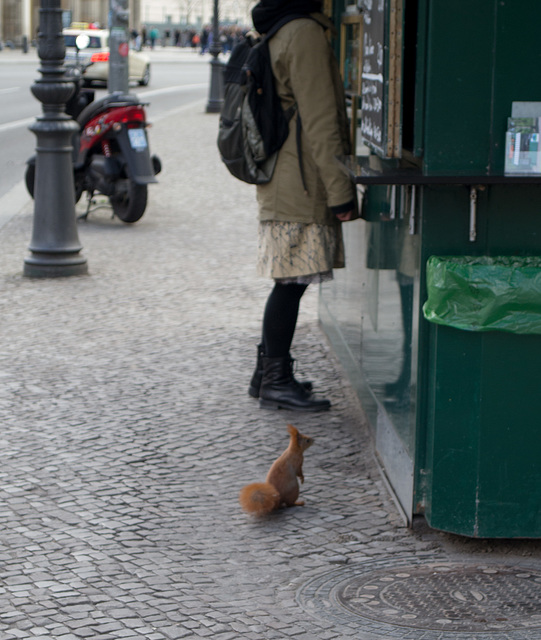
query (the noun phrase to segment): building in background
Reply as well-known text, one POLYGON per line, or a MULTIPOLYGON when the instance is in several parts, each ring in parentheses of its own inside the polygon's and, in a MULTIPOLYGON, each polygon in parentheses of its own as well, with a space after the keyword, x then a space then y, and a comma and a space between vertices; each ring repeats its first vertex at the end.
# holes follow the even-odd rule
POLYGON ((0 0, 0 42, 21 46, 24 35, 30 42, 35 34, 33 18, 34 7, 39 7, 39 0, 0 0))
MULTIPOLYGON (((214 0, 130 0, 130 28, 140 30, 144 25, 148 29, 154 26, 158 28, 162 36, 169 30, 192 28, 197 30, 212 22, 214 6, 214 0)), ((30 42, 35 40, 39 23, 40 0, 0 0, 0 44, 21 47, 25 38, 30 42)), ((65 13, 64 18, 66 26, 73 21, 80 22, 97 23, 107 27, 108 21, 109 0, 62 0, 61 6, 65 13)), ((257 0, 219 0, 220 14, 220 22, 226 24, 251 25, 250 11, 257 0)))
MULTIPOLYGON (((143 24, 164 25, 170 24, 195 27, 211 23, 213 15, 214 5, 213 0, 141 0, 141 20, 143 24)), ((228 24, 251 25, 251 10, 256 0, 219 0, 220 23, 228 24)))

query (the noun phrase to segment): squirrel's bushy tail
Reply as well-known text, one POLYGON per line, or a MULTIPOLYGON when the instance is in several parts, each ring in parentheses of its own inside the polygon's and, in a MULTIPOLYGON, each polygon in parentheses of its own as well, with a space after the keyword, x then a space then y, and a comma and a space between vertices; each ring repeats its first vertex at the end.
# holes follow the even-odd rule
POLYGON ((280 493, 269 483, 254 483, 244 487, 241 491, 239 497, 240 504, 244 511, 257 515, 264 515, 269 513, 276 509, 280 506, 280 493))

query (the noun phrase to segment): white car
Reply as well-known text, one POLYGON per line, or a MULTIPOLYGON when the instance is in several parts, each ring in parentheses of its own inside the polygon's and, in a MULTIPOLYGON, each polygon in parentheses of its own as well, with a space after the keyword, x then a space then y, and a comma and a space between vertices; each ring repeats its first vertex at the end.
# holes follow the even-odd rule
MULTIPOLYGON (((82 64, 93 62, 84 72, 83 77, 86 83, 99 82, 107 83, 109 71, 109 49, 108 44, 109 30, 93 29, 86 30, 69 28, 63 30, 63 34, 66 48, 66 55, 65 60, 67 64, 74 63, 77 57, 82 64), (87 48, 78 52, 75 43, 77 36, 85 33, 89 38, 89 44, 87 48)), ((147 55, 130 48, 128 57, 129 69, 129 80, 134 81, 143 86, 148 85, 150 80, 150 61, 147 55)))

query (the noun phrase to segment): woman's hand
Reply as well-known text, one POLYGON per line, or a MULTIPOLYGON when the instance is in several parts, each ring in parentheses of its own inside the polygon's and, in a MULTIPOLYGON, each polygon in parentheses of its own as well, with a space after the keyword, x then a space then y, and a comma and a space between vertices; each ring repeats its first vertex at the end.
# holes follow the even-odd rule
POLYGON ((353 209, 349 211, 344 213, 335 214, 338 219, 343 222, 349 221, 353 219, 355 213, 353 209))

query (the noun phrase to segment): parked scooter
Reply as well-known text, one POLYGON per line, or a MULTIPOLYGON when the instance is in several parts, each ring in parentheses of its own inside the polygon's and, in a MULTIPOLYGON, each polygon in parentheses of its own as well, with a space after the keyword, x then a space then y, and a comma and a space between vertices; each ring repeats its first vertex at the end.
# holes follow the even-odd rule
MULTIPOLYGON (((150 156, 148 140, 146 130, 147 125, 144 104, 135 95, 114 93, 95 101, 95 92, 91 89, 83 88, 83 70, 93 63, 82 65, 77 58, 75 64, 65 68, 75 85, 75 93, 66 105, 66 113, 76 120, 80 128, 73 140, 73 157, 75 196, 77 203, 85 190, 88 195, 88 207, 83 217, 87 217, 96 192, 108 197, 114 213, 122 222, 133 223, 141 218, 146 208, 148 184, 157 182, 155 175, 161 171, 161 162, 157 156, 150 156)), ((33 198, 36 156, 28 159, 25 178, 28 191, 33 198)), ((77 50, 88 47, 87 36, 82 35, 77 38, 77 50)))

